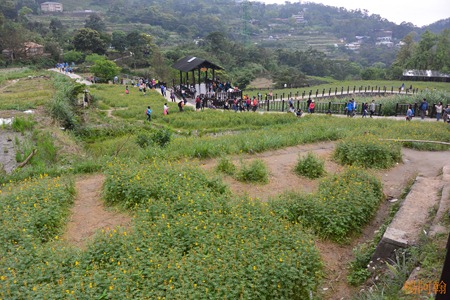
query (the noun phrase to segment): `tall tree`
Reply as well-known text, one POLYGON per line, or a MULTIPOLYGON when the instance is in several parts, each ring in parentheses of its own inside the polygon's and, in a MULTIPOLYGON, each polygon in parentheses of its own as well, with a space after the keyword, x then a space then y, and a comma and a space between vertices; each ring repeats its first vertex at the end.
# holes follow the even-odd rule
POLYGON ((87 28, 80 28, 75 34, 73 40, 73 44, 76 50, 84 52, 91 53, 104 54, 106 51, 106 46, 105 42, 101 39, 100 35, 97 31, 87 28))
POLYGON ((96 14, 91 14, 85 21, 85 28, 89 28, 98 32, 103 32, 106 30, 106 26, 104 22, 100 16, 96 14))
POLYGON ((448 29, 444 29, 438 37, 438 39, 436 47, 436 55, 435 57, 433 69, 442 71, 442 72, 446 73, 450 73, 450 30, 448 29))
POLYGON ((430 69, 433 64, 433 62, 435 55, 435 47, 437 38, 436 35, 428 31, 422 34, 421 39, 418 43, 413 55, 412 60, 415 69, 425 70, 430 69))
POLYGON ((414 41, 414 34, 412 33, 407 34, 402 41, 404 43, 401 47, 397 55, 396 60, 393 65, 395 65, 402 68, 413 68, 413 64, 412 59, 416 46, 415 42, 414 41))
POLYGON ((120 52, 126 51, 125 50, 127 46, 127 41, 125 32, 121 31, 114 31, 112 34, 111 46, 115 48, 114 49, 120 52))
POLYGON ((3 27, 0 33, 0 44, 2 49, 7 49, 11 52, 9 57, 11 61, 18 59, 25 58, 26 56, 24 45, 25 42, 30 40, 33 35, 20 24, 11 22, 6 22, 3 27))
POLYGON ((100 59, 95 62, 95 63, 90 69, 94 74, 97 77, 107 80, 111 80, 115 77, 114 76, 118 75, 121 69, 113 62, 106 59, 100 59))

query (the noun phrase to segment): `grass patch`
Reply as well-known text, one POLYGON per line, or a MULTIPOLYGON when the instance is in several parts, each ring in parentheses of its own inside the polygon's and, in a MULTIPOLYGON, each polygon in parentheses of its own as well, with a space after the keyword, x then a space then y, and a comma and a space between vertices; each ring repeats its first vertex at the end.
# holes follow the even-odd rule
POLYGON ((33 128, 36 123, 31 117, 22 117, 18 116, 14 118, 11 126, 13 130, 17 132, 21 132, 23 134, 26 132, 24 131, 29 131, 33 129, 33 128))
POLYGON ((272 204, 273 209, 282 217, 294 222, 299 222, 305 226, 315 231, 320 236, 339 242, 344 242, 352 235, 358 232, 374 215, 383 197, 381 184, 378 179, 361 169, 351 168, 338 175, 333 175, 323 179, 320 183, 318 192, 314 194, 306 195, 295 193, 288 193, 273 201, 272 204))
POLYGON ((337 144, 336 149, 334 153, 334 157, 340 164, 345 165, 356 166, 366 168, 371 168, 384 169, 392 167, 397 163, 401 161, 401 146, 397 143, 379 140, 379 138, 372 136, 365 136, 353 138, 345 139, 337 144))
POLYGON ((236 167, 231 160, 227 157, 222 157, 219 161, 216 167, 216 170, 225 174, 232 176, 234 175, 237 169, 236 167))
POLYGON ((308 153, 305 158, 300 157, 298 160, 294 170, 298 175, 306 177, 312 179, 316 179, 321 177, 325 174, 324 161, 316 157, 313 153, 309 152, 308 153))
POLYGON ((237 171, 235 176, 237 180, 245 182, 260 183, 264 184, 269 182, 269 176, 267 168, 264 162, 260 159, 256 159, 247 164, 242 162, 239 170, 237 171))

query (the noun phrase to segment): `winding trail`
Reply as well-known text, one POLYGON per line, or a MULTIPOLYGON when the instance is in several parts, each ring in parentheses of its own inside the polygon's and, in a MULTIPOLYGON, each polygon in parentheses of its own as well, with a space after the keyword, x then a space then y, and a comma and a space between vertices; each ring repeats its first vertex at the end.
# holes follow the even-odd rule
POLYGON ((49 69, 49 71, 57 72, 58 73, 68 76, 76 81, 76 82, 87 85, 92 85, 92 82, 86 80, 79 75, 74 73, 69 73, 61 72, 57 69, 55 68, 51 68, 53 69, 49 69))
POLYGON ((99 174, 81 177, 77 179, 75 185, 76 185, 77 195, 71 211, 71 216, 67 226, 63 239, 64 240, 80 248, 85 248, 87 242, 99 229, 110 230, 116 227, 129 227, 131 223, 131 218, 125 214, 113 212, 106 209, 101 199, 101 193, 103 184, 106 176, 99 174))

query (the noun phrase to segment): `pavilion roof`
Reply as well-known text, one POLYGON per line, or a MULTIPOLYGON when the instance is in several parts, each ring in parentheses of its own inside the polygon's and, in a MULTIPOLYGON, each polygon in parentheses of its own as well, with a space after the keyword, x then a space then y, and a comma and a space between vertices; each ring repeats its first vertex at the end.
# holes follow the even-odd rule
POLYGON ((223 70, 223 68, 215 64, 204 59, 192 56, 187 56, 177 61, 174 65, 173 63, 172 67, 180 71, 187 72, 203 68, 218 70, 223 70))

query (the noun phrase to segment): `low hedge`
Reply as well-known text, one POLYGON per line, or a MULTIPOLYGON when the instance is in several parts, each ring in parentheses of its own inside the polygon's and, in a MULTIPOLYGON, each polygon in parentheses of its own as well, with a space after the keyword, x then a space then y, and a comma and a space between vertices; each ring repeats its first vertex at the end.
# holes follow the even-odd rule
POLYGON ((321 236, 339 242, 343 242, 354 233, 360 231, 362 227, 374 216, 380 203, 383 198, 382 186, 379 180, 374 177, 363 170, 355 168, 350 168, 341 174, 330 176, 321 181, 318 192, 314 194, 307 195, 295 193, 288 193, 271 202, 271 206, 277 215, 292 222, 298 222, 311 229, 321 236))
POLYGON ((384 141, 375 136, 369 135, 362 135, 364 136, 354 137, 342 140, 337 145, 334 153, 334 157, 340 164, 345 165, 356 166, 366 168, 371 168, 384 169, 392 167, 396 163, 401 161, 401 144, 388 141, 384 141))

